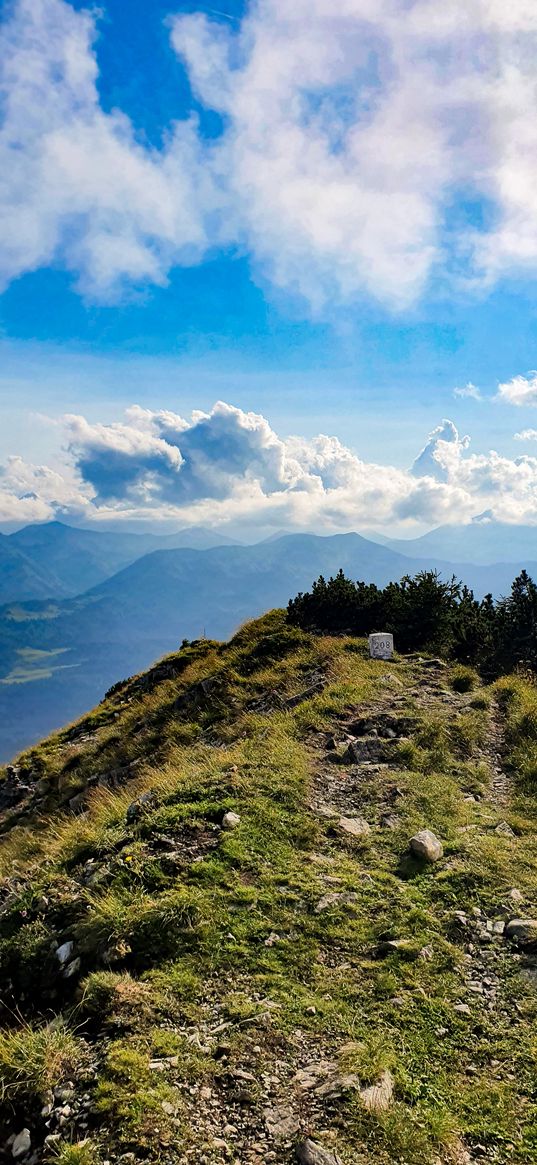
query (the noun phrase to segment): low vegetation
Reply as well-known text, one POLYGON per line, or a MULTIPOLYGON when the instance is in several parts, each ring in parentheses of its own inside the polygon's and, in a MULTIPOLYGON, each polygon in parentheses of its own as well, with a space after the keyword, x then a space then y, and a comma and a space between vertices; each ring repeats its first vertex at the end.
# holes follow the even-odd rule
POLYGON ((288 604, 288 619, 291 624, 302 628, 365 635, 378 631, 393 632, 400 651, 425 650, 436 651, 478 668, 489 678, 523 666, 537 672, 537 586, 524 570, 514 581, 510 595, 494 603, 490 594, 479 602, 470 589, 455 579, 444 581, 436 571, 424 571, 413 577, 408 576, 381 589, 374 584, 354 583, 341 572, 327 582, 322 576, 313 584, 311 592, 301 593, 288 604))
POLYGON ((308 1135, 348 1165, 459 1165, 477 1159, 508 1165, 537 1163, 534 1027, 537 1009, 532 952, 509 944, 502 932, 506 918, 529 911, 537 882, 537 688, 520 674, 485 687, 473 670, 413 656, 385 662, 369 660, 366 642, 354 634, 315 634, 276 611, 243 628, 229 643, 191 642, 147 673, 116 685, 93 713, 19 758, 17 778, 27 791, 3 813, 0 857, 1 1109, 6 1136, 27 1128, 40 1159, 70 1165, 146 1161, 151 1165, 291 1163, 300 1139, 308 1135), (442 840, 442 859, 430 866, 411 857, 409 839, 425 828, 442 840), (341 827, 341 819, 367 823, 360 833, 341 827), (364 757, 348 755, 349 741, 364 757))

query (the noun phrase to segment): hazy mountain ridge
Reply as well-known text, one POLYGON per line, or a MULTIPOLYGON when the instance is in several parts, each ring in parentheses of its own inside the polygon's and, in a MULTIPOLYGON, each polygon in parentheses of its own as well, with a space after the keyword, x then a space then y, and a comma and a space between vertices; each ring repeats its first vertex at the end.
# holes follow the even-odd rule
POLYGON ((0 534, 0 604, 17 599, 23 601, 42 598, 52 595, 60 598, 65 596, 66 590, 62 581, 47 562, 36 563, 7 536, 0 534))
POLYGON ((251 546, 227 546, 203 550, 159 550, 141 558, 82 595, 59 601, 9 604, 0 609, 0 759, 9 759, 17 750, 78 715, 101 698, 111 684, 143 668, 178 645, 183 638, 228 637, 242 622, 271 607, 286 603, 289 596, 309 587, 318 574, 331 575, 341 567, 350 577, 383 585, 408 573, 435 566, 450 576, 455 571, 481 596, 491 589, 497 594, 507 591, 518 568, 512 563, 493 568, 409 558, 354 534, 320 537, 302 533, 251 546))
POLYGON ((431 556, 447 560, 483 565, 490 565, 506 562, 522 563, 529 560, 537 562, 537 526, 514 525, 484 518, 465 525, 447 525, 439 527, 416 539, 396 539, 379 535, 371 536, 379 539, 380 543, 400 553, 413 557, 431 556))
POLYGON ((75 596, 98 584, 139 558, 156 550, 189 547, 203 549, 216 545, 232 545, 233 541, 219 534, 200 527, 187 528, 170 535, 128 533, 120 530, 112 532, 75 527, 58 521, 27 526, 8 536, 0 534, 0 602, 49 598, 55 599, 75 596))

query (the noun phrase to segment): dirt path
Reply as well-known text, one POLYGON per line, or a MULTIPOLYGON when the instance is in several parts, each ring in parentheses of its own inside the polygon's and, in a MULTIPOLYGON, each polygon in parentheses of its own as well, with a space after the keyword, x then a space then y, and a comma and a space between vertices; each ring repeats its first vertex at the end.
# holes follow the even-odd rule
POLYGON ((483 753, 491 775, 490 787, 485 796, 486 800, 499 807, 504 807, 508 805, 511 795, 511 779, 503 765, 503 757, 505 753, 505 738, 503 722, 497 703, 493 702, 490 710, 488 732, 483 753))

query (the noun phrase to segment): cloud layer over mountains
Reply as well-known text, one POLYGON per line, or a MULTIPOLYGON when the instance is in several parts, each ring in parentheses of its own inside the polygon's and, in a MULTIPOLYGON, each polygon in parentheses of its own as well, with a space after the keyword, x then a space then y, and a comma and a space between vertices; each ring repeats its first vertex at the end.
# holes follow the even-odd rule
POLYGON ((503 522, 535 522, 537 510, 537 458, 525 454, 513 460, 492 451, 487 454, 471 454, 469 436, 461 436, 452 422, 446 419, 431 434, 409 470, 364 461, 333 436, 320 435, 312 439, 279 436, 264 417, 218 401, 210 413, 194 412, 189 420, 170 412, 130 407, 121 423, 91 423, 81 416, 67 415, 62 421, 64 471, 29 465, 15 456, 0 468, 0 521, 34 521, 62 515, 85 520, 141 518, 187 523, 249 522, 262 527, 311 528, 318 532, 381 526, 430 526, 448 521, 466 521, 486 509, 503 522))
POLYGON ((4 286, 20 274, 55 262, 72 272, 85 295, 102 302, 118 296, 126 285, 163 284, 173 266, 197 262, 217 247, 248 252, 262 278, 307 300, 315 311, 368 293, 396 309, 417 300, 433 274, 438 283, 490 286, 506 272, 534 272, 537 265, 537 90, 534 83, 537 7, 526 0, 410 0, 292 0, 259 0, 237 26, 196 13, 169 17, 169 40, 200 104, 221 117, 221 133, 204 138, 194 113, 163 128, 163 147, 150 147, 124 111, 103 109, 98 93, 98 11, 76 11, 64 0, 15 0, 7 8, 0 39, 2 126, 0 133, 0 279, 4 286))

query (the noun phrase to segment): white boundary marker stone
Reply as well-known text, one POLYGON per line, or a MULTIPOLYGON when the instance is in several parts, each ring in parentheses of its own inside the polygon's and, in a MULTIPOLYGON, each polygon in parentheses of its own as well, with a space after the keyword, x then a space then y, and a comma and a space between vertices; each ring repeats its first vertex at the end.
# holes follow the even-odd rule
POLYGON ((393 635, 388 633, 375 633, 368 636, 370 654, 371 658, 375 658, 387 660, 391 659, 393 655, 394 647, 393 635))

